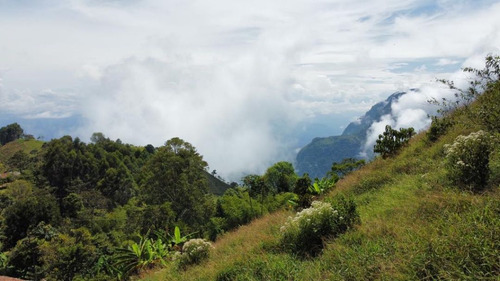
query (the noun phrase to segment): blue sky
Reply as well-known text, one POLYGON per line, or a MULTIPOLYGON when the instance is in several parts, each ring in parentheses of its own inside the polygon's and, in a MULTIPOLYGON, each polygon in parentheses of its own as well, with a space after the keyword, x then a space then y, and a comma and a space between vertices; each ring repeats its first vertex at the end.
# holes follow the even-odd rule
MULTIPOLYGON (((0 1, 0 126, 17 120, 31 133, 49 138, 70 134, 87 140, 93 132, 100 131, 112 138, 139 145, 152 144, 159 146, 172 137, 178 136, 194 144, 212 167, 231 179, 245 172, 260 172, 274 161, 293 158, 293 151, 301 145, 310 132, 326 135, 339 134, 347 124, 393 92, 413 88, 428 89, 419 100, 442 93, 435 89, 435 78, 462 79, 458 71, 463 65, 481 67, 484 56, 489 53, 500 53, 500 3, 496 1, 337 0, 333 1, 277 0, 236 1, 232 0, 203 1, 159 0, 100 1, 68 0, 0 1)), ((407 118, 415 105, 409 102, 405 110, 398 108, 404 119, 423 126, 427 123, 419 117, 407 118)))

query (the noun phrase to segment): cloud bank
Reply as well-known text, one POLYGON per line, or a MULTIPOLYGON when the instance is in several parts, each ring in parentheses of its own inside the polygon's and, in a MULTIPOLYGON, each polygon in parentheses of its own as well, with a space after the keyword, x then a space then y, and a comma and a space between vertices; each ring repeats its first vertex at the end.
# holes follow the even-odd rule
POLYGON ((275 161, 292 159, 305 124, 327 127, 329 120, 341 131, 339 124, 346 124, 395 91, 419 88, 425 97, 408 97, 401 100, 386 121, 396 126, 426 127, 425 115, 429 109, 425 105, 414 107, 432 94, 442 95, 431 89, 435 78, 451 78, 460 66, 481 61, 487 52, 500 53, 500 4, 496 1, 432 1, 402 0, 347 1, 259 0, 248 2, 221 0, 214 1, 106 0, 43 0, 39 1, 0 1, 0 38, 8 38, 0 42, 0 114, 12 114, 24 118, 63 118, 82 115, 81 125, 76 131, 65 132, 87 139, 92 132, 101 131, 108 136, 139 145, 161 145, 171 137, 178 136, 195 145, 213 169, 230 179, 236 179, 244 173, 259 173, 275 161))

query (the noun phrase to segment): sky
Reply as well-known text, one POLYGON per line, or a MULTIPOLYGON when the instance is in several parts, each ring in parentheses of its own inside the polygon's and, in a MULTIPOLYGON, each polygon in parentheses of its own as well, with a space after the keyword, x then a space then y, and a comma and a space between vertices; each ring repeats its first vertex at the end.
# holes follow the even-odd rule
POLYGON ((171 137, 179 137, 193 144, 212 168, 227 179, 236 179, 246 173, 261 173, 272 163, 282 160, 293 161, 295 152, 314 137, 340 134, 347 124, 363 114, 373 105, 395 92, 416 88, 421 89, 420 94, 407 98, 393 108, 395 113, 373 126, 373 136, 387 123, 396 126, 414 125, 419 130, 428 125, 428 97, 447 95, 446 91, 435 83, 436 78, 463 79, 460 68, 466 66, 482 68, 485 54, 500 54, 500 1, 420 0, 335 0, 331 1, 289 0, 256 0, 252 1, 220 0, 207 1, 169 0, 0 0, 0 126, 17 120, 28 133, 48 139, 65 135, 77 136, 87 142, 93 132, 101 132, 110 138, 137 145, 162 145, 171 137))

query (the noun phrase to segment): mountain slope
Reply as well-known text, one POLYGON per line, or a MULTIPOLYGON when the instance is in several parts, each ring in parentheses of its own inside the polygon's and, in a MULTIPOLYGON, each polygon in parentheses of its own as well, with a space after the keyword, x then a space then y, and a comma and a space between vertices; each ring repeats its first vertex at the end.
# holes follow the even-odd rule
POLYGON ((446 166, 443 158, 445 145, 453 143, 456 138, 484 128, 465 114, 457 111, 452 117, 454 124, 435 142, 429 141, 425 132, 418 134, 395 158, 377 159, 339 181, 327 197, 345 194, 355 199, 362 222, 354 229, 335 238, 328 239, 324 250, 319 257, 300 259, 279 249, 280 227, 293 212, 283 211, 264 217, 223 236, 215 244, 215 249, 211 260, 179 271, 172 262, 164 269, 144 276, 142 280, 362 280, 497 280, 500 276, 500 217, 500 144, 495 142, 490 161, 491 174, 488 189, 479 193, 460 190, 448 180, 446 166))
MULTIPOLYGON (((359 158, 360 153, 366 140, 367 133, 371 125, 375 122, 379 121, 383 116, 391 113, 391 105, 408 92, 396 92, 383 101, 376 104, 360 118, 356 121, 351 123, 346 127, 341 136, 332 136, 324 138, 316 138, 310 143, 301 149, 297 155, 296 160, 296 166, 299 174, 308 173, 312 178, 325 176, 330 169, 333 162, 340 162, 346 158, 359 158)), ((418 91, 414 89, 409 91, 418 91)), ((369 157, 373 157, 372 153, 369 157)))
POLYGON ((42 141, 32 139, 28 140, 19 139, 8 143, 0 147, 0 162, 4 163, 13 156, 16 152, 21 151, 28 154, 37 151, 41 149, 44 142, 42 141))

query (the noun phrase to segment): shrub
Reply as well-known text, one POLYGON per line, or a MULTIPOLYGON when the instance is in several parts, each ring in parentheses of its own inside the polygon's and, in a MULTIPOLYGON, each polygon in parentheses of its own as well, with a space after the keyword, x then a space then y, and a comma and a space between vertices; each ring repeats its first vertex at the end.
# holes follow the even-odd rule
POLYGON ((486 187, 490 173, 489 164, 489 157, 492 150, 492 137, 487 133, 481 130, 480 131, 472 133, 467 136, 462 135, 457 137, 452 145, 445 145, 446 159, 448 174, 451 180, 460 187, 476 191, 478 191, 486 187))
POLYGON ((213 247, 210 242, 206 241, 203 239, 191 239, 184 244, 182 249, 182 253, 174 255, 174 259, 178 262, 179 267, 185 267, 192 264, 198 264, 209 257, 210 252, 213 247))
POLYGON ((489 86, 486 90, 478 99, 478 105, 475 113, 479 121, 487 130, 495 132, 500 132, 500 80, 489 86))
POLYGON ((437 141, 439 137, 445 134, 448 129, 449 128, 453 125, 453 121, 449 118, 448 117, 444 117, 440 118, 436 116, 432 116, 432 122, 430 127, 426 135, 427 135, 427 139, 431 142, 433 142, 437 141))
POLYGON ((294 217, 289 217, 286 223, 280 228, 281 234, 281 243, 284 248, 292 252, 301 256, 313 256, 319 254, 323 247, 323 240, 328 237, 337 235, 345 231, 355 221, 342 215, 349 214, 353 217, 352 210, 356 215, 355 206, 352 201, 345 200, 339 201, 336 209, 329 203, 317 201, 312 202, 311 207, 303 210, 294 217), (353 206, 345 206, 349 204, 353 206))
POLYGON ((8 262, 7 255, 4 253, 0 252, 0 274, 5 274, 8 262))

